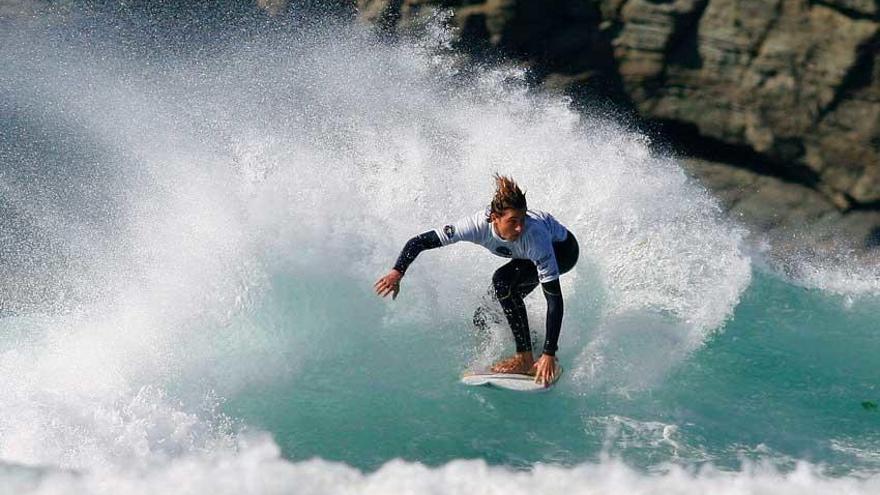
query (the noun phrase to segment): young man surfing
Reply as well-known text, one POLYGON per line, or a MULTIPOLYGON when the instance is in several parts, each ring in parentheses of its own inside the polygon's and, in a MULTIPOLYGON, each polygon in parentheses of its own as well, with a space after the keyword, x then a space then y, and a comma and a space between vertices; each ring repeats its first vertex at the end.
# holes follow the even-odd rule
POLYGON ((512 260, 496 270, 493 276, 494 295, 500 304, 513 333, 517 352, 511 357, 495 363, 490 369, 497 373, 534 374, 536 383, 548 385, 556 381, 558 370, 555 355, 563 317, 564 305, 559 280, 560 275, 569 271, 578 262, 579 246, 573 234, 548 213, 527 209, 526 196, 511 178, 495 174, 496 191, 489 207, 441 228, 418 235, 407 242, 391 271, 376 282, 374 288, 379 296, 384 297, 390 294, 395 299, 400 289, 400 281, 409 266, 422 251, 465 241, 481 245, 497 255, 512 260), (546 333, 542 356, 535 362, 525 305, 522 299, 540 284, 547 303, 546 333))

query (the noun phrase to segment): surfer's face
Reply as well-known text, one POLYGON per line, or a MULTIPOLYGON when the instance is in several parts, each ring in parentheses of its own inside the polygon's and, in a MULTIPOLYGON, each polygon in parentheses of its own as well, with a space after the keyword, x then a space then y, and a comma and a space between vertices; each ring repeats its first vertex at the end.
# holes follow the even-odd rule
POLYGON ((526 210, 517 210, 509 208, 504 210, 502 214, 492 213, 491 219, 497 234, 502 238, 506 240, 511 241, 518 239, 522 235, 525 226, 526 210))

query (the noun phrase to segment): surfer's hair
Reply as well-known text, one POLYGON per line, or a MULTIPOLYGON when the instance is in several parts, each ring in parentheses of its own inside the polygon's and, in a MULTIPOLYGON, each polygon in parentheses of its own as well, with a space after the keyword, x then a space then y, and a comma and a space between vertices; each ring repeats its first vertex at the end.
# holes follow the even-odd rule
POLYGON ((527 204, 525 194, 512 178, 495 173, 494 178, 496 185, 496 190, 492 201, 490 205, 490 211, 501 216, 506 209, 512 209, 524 211, 527 210, 527 204))

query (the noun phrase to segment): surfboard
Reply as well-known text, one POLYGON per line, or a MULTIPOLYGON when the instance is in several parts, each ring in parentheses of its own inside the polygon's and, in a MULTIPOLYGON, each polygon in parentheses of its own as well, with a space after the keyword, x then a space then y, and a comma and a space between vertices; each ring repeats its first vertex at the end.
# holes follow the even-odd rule
POLYGON ((557 364, 557 368, 558 372, 554 381, 547 386, 535 382, 535 377, 531 375, 506 373, 497 373, 489 371, 466 371, 462 376, 460 380, 462 384, 469 386, 485 386, 523 392, 539 392, 546 391, 553 387, 559 380, 563 372, 561 365, 557 364))

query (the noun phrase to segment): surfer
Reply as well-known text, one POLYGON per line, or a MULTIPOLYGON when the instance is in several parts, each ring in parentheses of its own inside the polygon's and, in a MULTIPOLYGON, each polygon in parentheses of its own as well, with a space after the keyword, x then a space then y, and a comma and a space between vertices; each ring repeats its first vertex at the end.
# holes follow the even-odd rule
MULTIPOLYGON (((528 209, 525 195, 512 178, 495 174, 496 191, 489 207, 440 228, 420 234, 407 242, 390 272, 378 280, 373 286, 380 297, 390 295, 395 300, 400 290, 400 282, 408 267, 422 251, 465 241, 482 245, 496 255, 512 259, 495 271, 492 282, 493 294, 500 304, 511 328, 516 345, 516 352, 513 356, 495 363, 491 368, 492 372, 534 374, 536 383, 547 385, 554 382, 558 371, 555 355, 563 317, 564 305, 559 279, 560 275, 569 271, 577 263, 579 247, 573 234, 548 213, 528 209), (540 284, 547 303, 546 332, 542 355, 536 362, 532 352, 532 342, 523 298, 540 284)), ((481 318, 478 308, 475 323, 481 318)))

